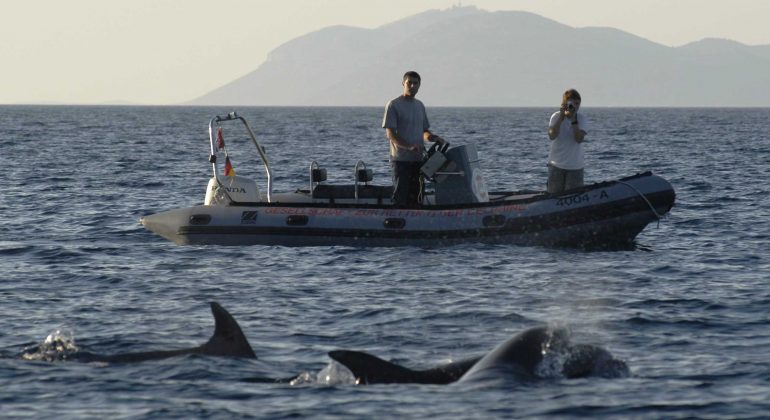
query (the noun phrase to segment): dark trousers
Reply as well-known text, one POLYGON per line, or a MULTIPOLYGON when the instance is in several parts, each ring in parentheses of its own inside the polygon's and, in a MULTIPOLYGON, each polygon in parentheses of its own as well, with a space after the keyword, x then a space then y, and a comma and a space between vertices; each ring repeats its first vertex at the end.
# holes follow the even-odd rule
POLYGON ((392 199, 395 206, 404 207, 415 207, 420 204, 422 197, 423 182, 420 173, 420 168, 423 162, 403 161, 392 161, 394 191, 392 199))

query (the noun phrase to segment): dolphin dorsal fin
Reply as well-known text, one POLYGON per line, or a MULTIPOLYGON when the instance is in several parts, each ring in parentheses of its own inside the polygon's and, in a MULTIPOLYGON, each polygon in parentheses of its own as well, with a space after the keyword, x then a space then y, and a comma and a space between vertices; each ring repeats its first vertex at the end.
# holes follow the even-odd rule
POLYGON ((358 351, 344 350, 336 350, 328 353, 329 357, 341 364, 350 370, 360 383, 374 384, 379 383, 397 383, 420 382, 417 378, 421 373, 384 360, 370 354, 358 351))
POLYGON ((200 354, 218 356, 229 356, 233 357, 258 358, 244 335, 239 325, 229 312, 216 302, 210 303, 212 313, 215 320, 215 330, 213 335, 208 342, 200 347, 200 354))

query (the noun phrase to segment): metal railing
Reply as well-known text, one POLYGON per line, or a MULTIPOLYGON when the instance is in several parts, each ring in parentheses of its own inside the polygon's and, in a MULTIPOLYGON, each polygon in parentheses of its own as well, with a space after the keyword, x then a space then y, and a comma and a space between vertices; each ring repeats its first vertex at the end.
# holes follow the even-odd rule
MULTIPOLYGON (((224 122, 239 120, 243 123, 252 141, 255 146, 264 166, 267 178, 267 201, 272 203, 272 194, 273 178, 267 157, 263 148, 258 142, 254 133, 244 118, 236 114, 236 112, 229 112, 226 117, 216 116, 210 120, 209 126, 210 148, 210 161, 212 165, 214 176, 221 188, 222 186, 220 179, 219 181, 217 166, 216 154, 217 150, 216 141, 216 136, 214 126, 224 122)), ((234 202, 230 196, 229 199, 234 202)))

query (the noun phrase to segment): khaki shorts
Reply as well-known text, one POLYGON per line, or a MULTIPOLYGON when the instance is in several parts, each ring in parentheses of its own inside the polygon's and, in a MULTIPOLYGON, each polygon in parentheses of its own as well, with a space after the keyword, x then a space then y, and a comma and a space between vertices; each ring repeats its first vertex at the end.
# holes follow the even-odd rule
POLYGON ((567 170, 556 167, 548 163, 548 172, 547 191, 550 193, 558 193, 567 190, 583 186, 584 184, 584 169, 572 170, 567 170))

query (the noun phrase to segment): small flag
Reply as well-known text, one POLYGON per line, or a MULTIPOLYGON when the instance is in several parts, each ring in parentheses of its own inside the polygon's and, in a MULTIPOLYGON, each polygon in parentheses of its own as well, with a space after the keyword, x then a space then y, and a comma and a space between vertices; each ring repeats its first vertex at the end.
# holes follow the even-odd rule
POLYGON ((226 157, 225 163, 224 174, 225 176, 229 176, 234 177, 235 173, 232 165, 229 158, 230 157, 226 157))
POLYGON ((222 127, 218 127, 217 130, 217 137, 216 142, 218 150, 224 149, 225 145, 223 137, 222 127))

